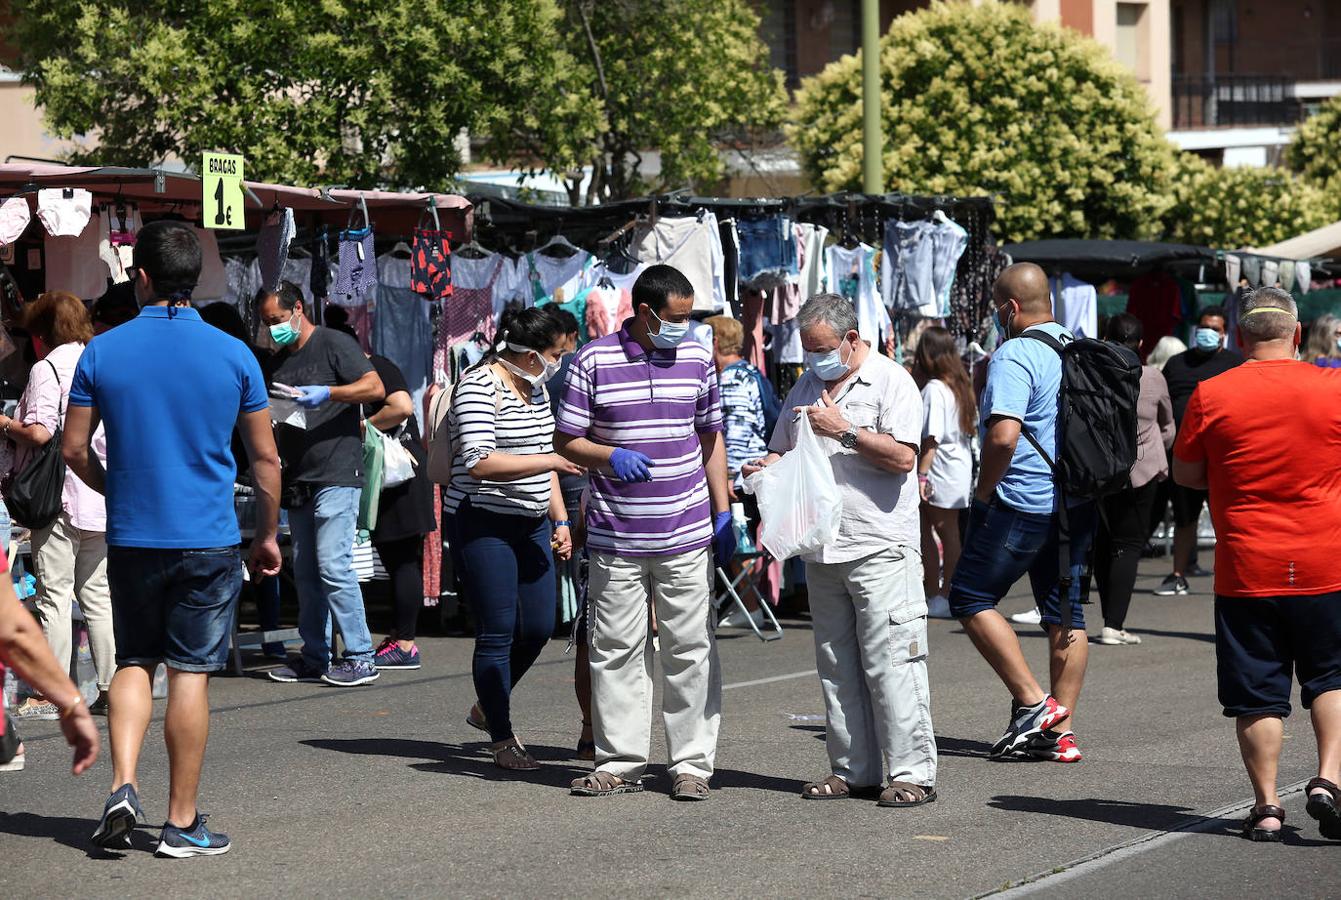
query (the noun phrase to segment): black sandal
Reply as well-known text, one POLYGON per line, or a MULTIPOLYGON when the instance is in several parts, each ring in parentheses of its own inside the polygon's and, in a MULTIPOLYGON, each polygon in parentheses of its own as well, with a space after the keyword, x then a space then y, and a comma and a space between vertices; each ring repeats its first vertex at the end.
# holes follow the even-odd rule
POLYGON ((1283 827, 1285 819, 1285 812, 1281 807, 1269 804, 1253 807, 1250 811, 1242 826, 1242 837, 1254 842, 1280 842, 1282 838, 1283 827), (1281 829, 1271 830, 1256 827, 1260 822, 1269 818, 1274 818, 1280 821, 1281 829))
POLYGON ((1341 840, 1341 810, 1338 806, 1341 801, 1341 788, 1329 780, 1318 777, 1309 781, 1305 788, 1307 799, 1306 812, 1319 823, 1320 832, 1323 837, 1334 840, 1341 840), (1320 789, 1326 792, 1321 794, 1311 793, 1320 789))

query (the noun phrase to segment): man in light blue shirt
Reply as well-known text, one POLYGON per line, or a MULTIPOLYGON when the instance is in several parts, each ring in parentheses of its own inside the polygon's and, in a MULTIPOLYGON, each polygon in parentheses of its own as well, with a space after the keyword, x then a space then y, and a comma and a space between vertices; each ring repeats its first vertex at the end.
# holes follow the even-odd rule
MULTIPOLYGON (((952 614, 960 619, 974 643, 1005 684, 1013 698, 1010 724, 989 755, 998 758, 1023 755, 1060 762, 1078 762, 1080 755, 1071 726, 1087 663, 1088 647, 1081 608, 1076 603, 1081 578, 1074 578, 1072 628, 1062 628, 1059 567, 1057 498, 1051 466, 1026 437, 1032 437, 1053 461, 1058 457, 1057 424, 1062 376, 1061 357, 1050 343, 1028 336, 1033 331, 1065 344, 1073 336, 1052 318, 1048 279, 1039 266, 1021 262, 1006 269, 992 288, 998 324, 1006 340, 993 356, 982 402, 982 460, 963 553, 948 596, 952 614), (1028 574, 1050 645, 1051 693, 1044 692, 1028 667, 1013 628, 994 608, 1014 584, 1028 574), (1056 729, 1065 720, 1068 731, 1056 729)), ((1084 566, 1095 527, 1093 504, 1068 505, 1073 574, 1084 566)))

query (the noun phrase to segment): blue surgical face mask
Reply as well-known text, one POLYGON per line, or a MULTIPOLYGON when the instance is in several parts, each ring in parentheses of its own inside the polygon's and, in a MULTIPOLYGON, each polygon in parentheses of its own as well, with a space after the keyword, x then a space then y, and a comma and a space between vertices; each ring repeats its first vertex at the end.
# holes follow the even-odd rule
POLYGON ((294 326, 293 321, 297 316, 296 311, 289 321, 269 326, 269 330, 272 338, 279 347, 286 347, 297 341, 300 336, 299 329, 294 326))
POLYGON ((1201 352, 1210 353, 1219 349, 1221 344, 1221 336, 1219 332, 1213 329, 1204 327, 1197 327, 1194 333, 1194 347, 1201 352))
MULTIPOLYGON (((829 352, 805 352, 806 365, 820 378, 826 382, 836 381, 844 377, 850 369, 848 362, 843 359, 842 350, 847 340, 829 352)), ((847 355, 850 360, 851 353, 847 355)))
POLYGON ((653 317, 659 325, 657 333, 648 333, 654 346, 660 349, 673 349, 679 345, 689 332, 691 321, 677 323, 663 321, 655 312, 651 312, 653 317))

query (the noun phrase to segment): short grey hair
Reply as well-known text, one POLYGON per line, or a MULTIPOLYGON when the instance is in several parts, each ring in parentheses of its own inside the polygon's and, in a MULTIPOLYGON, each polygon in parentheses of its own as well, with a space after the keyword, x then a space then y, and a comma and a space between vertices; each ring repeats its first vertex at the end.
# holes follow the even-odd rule
POLYGON ((1238 316, 1238 327, 1245 336, 1255 341, 1269 341, 1289 338, 1294 332, 1298 323, 1298 311, 1296 303, 1291 294, 1277 287, 1262 287, 1248 293, 1239 301, 1238 316))
POLYGON ((804 303, 797 316, 799 329, 803 331, 821 323, 829 326, 840 339, 849 332, 859 330, 858 318, 852 301, 836 293, 822 293, 813 296, 804 303))

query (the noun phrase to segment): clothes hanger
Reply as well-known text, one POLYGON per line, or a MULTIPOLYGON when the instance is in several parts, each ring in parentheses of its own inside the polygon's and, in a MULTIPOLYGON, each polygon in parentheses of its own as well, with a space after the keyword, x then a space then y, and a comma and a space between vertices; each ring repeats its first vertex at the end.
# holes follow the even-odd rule
POLYGON ((397 241, 390 251, 390 255, 400 258, 408 259, 412 257, 413 253, 412 249, 406 241, 402 239, 397 241))
POLYGON ((485 259, 491 254, 486 250, 472 236, 471 240, 459 245, 455 252, 459 256, 470 259, 485 259))
MULTIPOLYGON (((556 232, 545 244, 537 248, 535 252, 551 257, 564 258, 570 258, 580 252, 580 249, 560 233, 556 232), (557 253, 549 252, 558 249, 566 249, 568 252, 557 253)), ((560 228, 563 222, 559 222, 560 228)))

